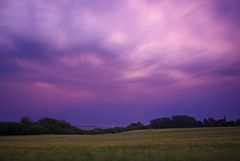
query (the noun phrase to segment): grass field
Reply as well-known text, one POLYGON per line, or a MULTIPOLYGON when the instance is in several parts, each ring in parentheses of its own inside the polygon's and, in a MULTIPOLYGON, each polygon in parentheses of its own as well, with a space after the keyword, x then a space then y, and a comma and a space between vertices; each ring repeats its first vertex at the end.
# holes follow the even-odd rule
POLYGON ((125 132, 125 133, 102 135, 50 135, 28 136, 0 136, 0 161, 73 161, 77 160, 82 161, 240 161, 240 127, 230 127, 228 128, 209 128, 175 129, 147 130, 125 132))

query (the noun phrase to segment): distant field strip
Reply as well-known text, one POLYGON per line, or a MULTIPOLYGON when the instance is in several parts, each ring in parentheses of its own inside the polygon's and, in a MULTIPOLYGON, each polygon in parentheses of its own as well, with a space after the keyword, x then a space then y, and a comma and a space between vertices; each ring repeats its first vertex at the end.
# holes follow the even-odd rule
POLYGON ((240 127, 228 127, 226 128, 196 128, 174 129, 146 130, 133 131, 117 134, 95 135, 46 135, 24 136, 0 136, 0 161, 81 161, 192 161, 240 161, 240 127))

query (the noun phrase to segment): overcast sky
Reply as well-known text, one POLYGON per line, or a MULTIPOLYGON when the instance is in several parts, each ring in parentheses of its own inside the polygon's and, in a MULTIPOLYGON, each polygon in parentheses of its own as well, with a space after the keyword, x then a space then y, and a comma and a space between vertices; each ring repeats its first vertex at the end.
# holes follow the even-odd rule
POLYGON ((74 124, 89 125, 123 125, 136 121, 146 122, 156 117, 169 116, 176 114, 185 114, 194 116, 199 119, 212 116, 218 118, 225 116, 229 119, 237 119, 240 115, 240 0, 103 0, 99 1, 95 0, 0 0, 0 121, 17 121, 23 116, 28 116, 34 120, 46 116, 67 120, 74 124))

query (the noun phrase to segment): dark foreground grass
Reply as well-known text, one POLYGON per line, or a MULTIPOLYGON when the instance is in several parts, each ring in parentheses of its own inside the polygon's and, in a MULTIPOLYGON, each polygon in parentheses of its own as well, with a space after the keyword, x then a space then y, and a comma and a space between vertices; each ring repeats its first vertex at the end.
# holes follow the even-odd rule
POLYGON ((8 136, 0 137, 0 161, 73 161, 77 160, 82 161, 240 161, 240 127, 230 127, 228 128, 203 128, 181 129, 144 130, 140 131, 133 131, 124 133, 109 135, 52 135, 30 136, 8 136))

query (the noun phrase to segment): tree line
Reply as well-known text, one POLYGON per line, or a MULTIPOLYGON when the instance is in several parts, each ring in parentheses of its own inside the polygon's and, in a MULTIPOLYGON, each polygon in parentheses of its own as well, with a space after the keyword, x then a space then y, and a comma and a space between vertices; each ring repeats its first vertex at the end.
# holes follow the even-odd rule
POLYGON ((128 131, 132 130, 153 129, 176 128, 211 127, 219 127, 236 126, 240 126, 240 119, 228 121, 225 117, 221 119, 217 119, 211 118, 200 120, 196 120, 194 117, 185 115, 175 115, 171 117, 164 117, 151 120, 149 124, 145 125, 139 122, 135 123, 131 123, 131 124, 125 127, 101 128, 97 128, 90 130, 86 130, 78 128, 63 120, 59 120, 51 118, 46 117, 38 120, 37 121, 33 121, 27 117, 21 118, 20 122, 0 122, 0 135, 26 135, 49 134, 81 134, 85 135, 89 134, 111 134, 128 131))

